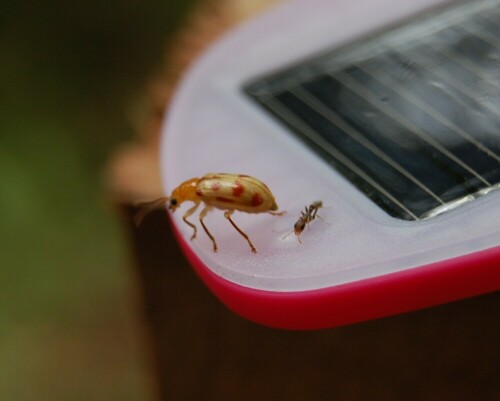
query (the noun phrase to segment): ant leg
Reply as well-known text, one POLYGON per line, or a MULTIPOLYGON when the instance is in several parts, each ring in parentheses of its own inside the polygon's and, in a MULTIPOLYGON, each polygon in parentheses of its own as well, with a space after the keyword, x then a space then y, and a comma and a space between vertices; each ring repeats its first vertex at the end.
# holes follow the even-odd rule
MULTIPOLYGON (((319 209, 318 208, 314 208, 313 212, 311 214, 311 220, 314 220, 317 214, 319 209)), ((319 215, 318 216, 319 218, 319 215)))
POLYGON ((327 224, 330 225, 330 223, 322 218, 319 214, 315 213, 314 216, 314 217, 318 217, 318 219, 322 221, 322 222, 327 224))
MULTIPOLYGON (((306 224, 308 231, 310 228, 310 223, 314 218, 311 213, 312 208, 305 207, 305 212, 302 212, 302 216, 306 224)), ((300 238, 299 241, 300 243, 300 238)))
POLYGON ((204 209, 201 212, 199 216, 199 220, 204 230, 213 243, 213 251, 217 253, 217 245, 215 239, 206 226, 203 221, 203 220, 207 214, 212 208, 211 206, 207 205, 206 205, 204 209))
POLYGON ((197 233, 197 229, 195 225, 186 219, 190 216, 195 212, 198 207, 200 203, 198 202, 199 203, 195 203, 195 205, 186 211, 182 218, 184 222, 188 225, 193 228, 193 235, 191 236, 191 240, 195 239, 197 233))
POLYGON ((300 237, 300 233, 296 235, 299 243, 302 244, 300 237))
POLYGON ((251 250, 253 253, 257 253, 257 251, 247 234, 242 231, 233 221, 231 218, 233 211, 228 210, 224 212, 224 217, 229 220, 229 221, 232 225, 247 241, 250 246, 251 250))

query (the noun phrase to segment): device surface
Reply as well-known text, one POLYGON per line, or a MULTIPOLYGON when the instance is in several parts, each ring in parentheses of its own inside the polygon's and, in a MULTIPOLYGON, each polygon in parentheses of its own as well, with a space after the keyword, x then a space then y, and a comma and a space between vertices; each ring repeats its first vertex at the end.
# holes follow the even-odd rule
POLYGON ((172 215, 176 232, 190 260, 213 291, 233 310, 264 324, 293 328, 326 327, 400 312, 498 289, 500 285, 499 260, 500 247, 499 134, 500 89, 496 88, 500 44, 495 41, 495 29, 500 29, 500 16, 487 12, 499 2, 451 3, 427 0, 410 4, 385 0, 351 2, 292 1, 238 29, 209 50, 186 75, 170 110, 162 144, 162 167, 167 194, 185 180, 212 172, 246 174, 257 177, 269 186, 285 216, 236 213, 232 217, 251 238, 259 253, 251 254, 247 244, 217 209, 204 219, 219 244, 219 252, 213 253, 210 241, 201 230, 195 241, 189 241, 192 231, 181 219, 187 205, 172 215), (480 51, 489 64, 470 66, 464 54, 453 56, 446 69, 436 70, 428 67, 433 54, 457 42, 480 51), (289 233, 304 207, 316 200, 323 200, 322 221, 316 220, 303 232, 301 244, 289 233), (488 90, 477 95, 465 85, 474 81, 474 71, 488 90), (440 95, 442 100, 461 97, 447 110, 431 104, 440 95), (486 15, 487 23, 477 23, 479 13, 486 15), (417 42, 413 38, 423 36, 429 39, 427 43, 417 42), (432 35, 447 39, 441 45, 432 35), (470 110, 464 120, 461 111, 470 110))

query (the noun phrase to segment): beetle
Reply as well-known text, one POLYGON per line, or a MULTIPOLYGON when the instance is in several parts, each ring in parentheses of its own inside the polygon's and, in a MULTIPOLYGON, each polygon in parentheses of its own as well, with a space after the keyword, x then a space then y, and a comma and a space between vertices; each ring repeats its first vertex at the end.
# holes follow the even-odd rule
POLYGON ((217 244, 215 239, 208 229, 203 220, 209 212, 215 208, 224 211, 224 216, 238 232, 248 243, 253 253, 258 252, 247 234, 240 229, 231 218, 235 210, 248 213, 267 213, 278 216, 284 215, 284 211, 279 212, 274 196, 266 184, 256 178, 241 174, 215 173, 209 173, 199 178, 192 178, 182 183, 172 191, 170 196, 161 198, 151 203, 151 205, 158 205, 158 203, 168 203, 168 207, 173 213, 184 201, 190 201, 195 204, 185 212, 181 219, 194 230, 190 240, 196 239, 197 227, 187 219, 195 212, 201 203, 206 204, 199 215, 200 224, 212 242, 214 253, 218 250, 217 244))
MULTIPOLYGON (((299 243, 301 243, 300 236, 304 230, 306 226, 308 226, 316 217, 321 218, 317 213, 319 209, 323 207, 323 201, 313 201, 310 205, 305 207, 305 211, 301 211, 301 215, 295 223, 294 226, 293 231, 297 237, 299 243)), ((284 236, 284 238, 288 236, 291 232, 284 236)))

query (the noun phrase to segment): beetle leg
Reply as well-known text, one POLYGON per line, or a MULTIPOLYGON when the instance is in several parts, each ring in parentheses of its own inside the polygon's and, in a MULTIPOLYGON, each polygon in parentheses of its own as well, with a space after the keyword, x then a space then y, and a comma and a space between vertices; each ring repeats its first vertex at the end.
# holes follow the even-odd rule
POLYGON ((286 214, 286 211, 275 212, 273 211, 268 211, 268 213, 274 216, 282 216, 286 214))
POLYGON ((213 251, 217 253, 217 245, 215 239, 206 226, 203 221, 204 218, 207 214, 212 208, 211 206, 207 205, 206 205, 204 209, 201 212, 199 216, 199 220, 204 230, 213 243, 213 251))
POLYGON ((229 221, 232 225, 247 241, 250 246, 253 253, 257 253, 257 251, 247 234, 242 231, 233 221, 230 216, 231 216, 233 212, 232 210, 228 210, 224 212, 224 217, 229 220, 229 221))
POLYGON ((195 212, 198 207, 200 203, 201 202, 197 202, 194 206, 187 210, 185 214, 184 214, 182 218, 184 222, 188 225, 193 228, 193 235, 191 236, 191 240, 192 240, 196 237, 197 231, 197 229, 195 225, 186 219, 190 216, 195 212))

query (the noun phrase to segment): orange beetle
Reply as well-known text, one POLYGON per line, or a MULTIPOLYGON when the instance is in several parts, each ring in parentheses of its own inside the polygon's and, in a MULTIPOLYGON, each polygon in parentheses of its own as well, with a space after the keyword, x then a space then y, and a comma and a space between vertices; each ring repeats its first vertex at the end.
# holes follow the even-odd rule
POLYGON ((203 220, 209 211, 215 208, 224 210, 224 216, 232 225, 247 241, 253 253, 257 253, 256 249, 247 234, 238 227, 231 218, 232 213, 236 210, 248 213, 268 213, 274 215, 282 215, 286 212, 276 212, 278 207, 271 191, 263 182, 251 176, 221 173, 209 173, 200 178, 192 178, 184 182, 174 189, 170 197, 164 197, 155 202, 168 202, 169 209, 175 211, 184 201, 191 201, 195 203, 182 217, 185 223, 193 228, 192 240, 196 237, 197 227, 186 219, 193 214, 203 201, 205 206, 200 213, 199 218, 200 223, 213 244, 213 250, 217 253, 217 245, 215 239, 206 226, 203 220))

